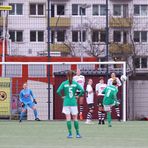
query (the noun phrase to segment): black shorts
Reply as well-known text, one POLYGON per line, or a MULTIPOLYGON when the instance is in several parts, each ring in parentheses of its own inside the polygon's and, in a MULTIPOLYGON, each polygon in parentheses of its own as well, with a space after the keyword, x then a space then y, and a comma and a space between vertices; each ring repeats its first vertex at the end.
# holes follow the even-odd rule
POLYGON ((93 110, 94 108, 94 103, 92 103, 88 104, 88 106, 89 110, 93 110))
POLYGON ((101 107, 102 106, 103 108, 103 100, 104 96, 98 96, 98 106, 101 107))

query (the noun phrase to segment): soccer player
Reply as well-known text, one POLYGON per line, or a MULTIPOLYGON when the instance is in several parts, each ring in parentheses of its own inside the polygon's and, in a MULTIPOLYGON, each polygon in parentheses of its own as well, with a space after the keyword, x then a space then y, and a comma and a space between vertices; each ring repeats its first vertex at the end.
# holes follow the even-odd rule
POLYGON ((105 94, 103 100, 104 111, 108 112, 107 113, 107 117, 108 125, 109 127, 113 126, 111 124, 112 117, 111 116, 111 107, 117 104, 118 104, 117 98, 117 94, 118 90, 116 86, 117 86, 117 82, 115 79, 112 83, 112 85, 108 86, 104 89, 102 93, 105 94))
POLYGON ((81 97, 79 96, 82 96, 84 92, 83 88, 76 82, 73 79, 73 73, 72 71, 68 71, 67 76, 67 80, 63 82, 62 82, 57 91, 57 93, 60 97, 64 99, 63 104, 63 108, 62 112, 65 114, 67 122, 67 126, 69 134, 68 134, 67 138, 72 138, 72 132, 71 117, 71 113, 74 121, 74 125, 76 132, 76 138, 81 138, 80 134, 79 133, 79 125, 77 117, 78 113, 77 103, 77 99, 81 97), (78 96, 75 96, 77 90, 79 90, 79 92, 80 92, 78 96), (63 97, 61 93, 62 89, 64 91, 64 95, 63 97))
POLYGON ((105 120, 105 114, 103 106, 103 100, 104 94, 102 94, 102 92, 107 86, 107 84, 105 84, 104 79, 105 78, 101 77, 99 79, 99 83, 96 84, 96 88, 95 88, 97 99, 98 97, 98 120, 99 120, 98 124, 102 124, 100 123, 105 124, 104 118, 105 120))
POLYGON ((37 105, 36 99, 35 101, 35 96, 33 94, 32 90, 28 88, 28 87, 27 83, 24 83, 23 86, 23 88, 20 93, 20 101, 22 106, 22 110, 20 116, 19 122, 21 122, 26 111, 29 106, 32 110, 33 110, 35 118, 36 121, 40 121, 39 117, 38 119, 38 114, 37 110, 35 106, 36 103, 37 105))
POLYGON ((94 108, 94 94, 92 86, 93 82, 92 79, 89 79, 88 82, 86 89, 87 96, 86 97, 86 102, 88 106, 88 110, 86 122, 84 123, 88 124, 91 124, 92 119, 92 115, 94 108))
MULTIPOLYGON (((115 79, 117 81, 117 85, 116 86, 118 90, 118 86, 119 88, 122 84, 119 78, 115 76, 117 75, 115 73, 111 73, 111 77, 112 78, 108 79, 107 85, 109 86, 113 84, 112 83, 115 79)), ((121 120, 120 113, 119 104, 115 106, 115 109, 118 119, 119 122, 121 120)))
MULTIPOLYGON (((80 68, 79 70, 78 68, 76 74, 73 78, 74 82, 75 80, 84 90, 85 78, 82 74, 81 76, 81 73, 80 68)), ((84 109, 83 104, 84 100, 84 96, 82 96, 84 95, 80 96, 79 101, 79 105, 80 107, 79 112, 79 116, 80 120, 83 120, 83 107, 84 109)), ((76 93, 77 93, 77 95, 80 93, 78 89, 76 93)))

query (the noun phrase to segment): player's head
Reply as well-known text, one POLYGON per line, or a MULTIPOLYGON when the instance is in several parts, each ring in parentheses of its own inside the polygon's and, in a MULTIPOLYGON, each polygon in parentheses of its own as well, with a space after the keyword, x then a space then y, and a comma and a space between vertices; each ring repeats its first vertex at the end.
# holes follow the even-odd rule
POLYGON ((102 77, 99 77, 99 81, 102 85, 104 82, 104 77, 100 76, 102 77))
POLYGON ((93 81, 92 79, 89 79, 88 82, 89 85, 92 85, 93 81))
POLYGON ((24 89, 27 89, 28 86, 27 83, 24 83, 23 86, 24 89))
POLYGON ((67 72, 67 79, 68 79, 70 84, 72 84, 72 83, 74 72, 70 70, 67 72))
POLYGON ((112 85, 117 86, 117 81, 115 80, 113 80, 112 85))
POLYGON ((112 73, 111 74, 111 78, 116 78, 116 74, 114 72, 112 73))
POLYGON ((81 73, 80 69, 77 69, 76 74, 77 75, 79 76, 81 73))

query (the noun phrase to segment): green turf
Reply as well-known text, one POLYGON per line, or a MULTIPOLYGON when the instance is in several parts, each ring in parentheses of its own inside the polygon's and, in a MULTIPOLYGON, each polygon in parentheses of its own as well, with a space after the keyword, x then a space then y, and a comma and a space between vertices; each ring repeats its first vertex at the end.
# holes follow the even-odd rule
POLYGON ((85 125, 85 123, 84 122, 80 122, 80 132, 83 137, 84 138, 79 139, 75 139, 75 132, 73 128, 73 136, 74 136, 71 140, 66 138, 67 134, 67 131, 65 121, 35 122, 31 122, 27 121, 21 123, 10 121, 0 121, 0 148, 148 148, 148 122, 138 121, 132 121, 124 123, 122 122, 113 122, 113 127, 109 128, 106 123, 106 125, 98 125, 96 121, 94 125, 85 125))

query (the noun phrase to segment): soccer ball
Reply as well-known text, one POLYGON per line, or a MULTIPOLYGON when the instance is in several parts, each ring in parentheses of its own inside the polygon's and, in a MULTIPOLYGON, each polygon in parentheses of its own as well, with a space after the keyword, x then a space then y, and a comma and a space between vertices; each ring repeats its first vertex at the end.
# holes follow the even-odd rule
POLYGON ((120 78, 122 82, 125 82, 127 80, 127 76, 126 75, 122 75, 120 78))

